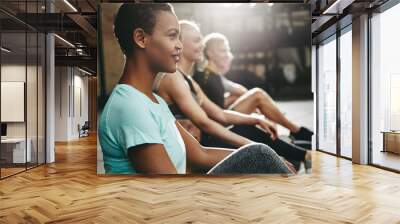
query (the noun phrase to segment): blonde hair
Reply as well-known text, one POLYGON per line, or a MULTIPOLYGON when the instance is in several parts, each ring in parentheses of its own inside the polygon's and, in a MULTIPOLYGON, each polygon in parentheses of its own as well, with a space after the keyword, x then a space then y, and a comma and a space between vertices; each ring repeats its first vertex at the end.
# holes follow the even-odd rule
POLYGON ((203 41, 204 41, 204 55, 206 59, 210 59, 209 58, 207 54, 208 49, 209 49, 213 46, 218 43, 225 43, 229 44, 229 42, 225 35, 224 35, 220 33, 210 33, 205 37, 203 41))
POLYGON ((188 30, 193 29, 199 32, 200 32, 200 28, 198 24, 197 24, 193 21, 185 20, 181 20, 179 21, 180 31, 180 39, 182 39, 182 36, 183 32, 188 30))

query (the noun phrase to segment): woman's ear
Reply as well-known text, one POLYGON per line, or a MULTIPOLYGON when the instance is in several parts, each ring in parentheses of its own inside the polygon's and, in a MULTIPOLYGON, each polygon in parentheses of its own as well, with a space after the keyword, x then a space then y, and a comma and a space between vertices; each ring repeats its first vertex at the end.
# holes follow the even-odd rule
POLYGON ((146 46, 146 35, 145 31, 141 28, 138 28, 134 30, 132 34, 133 35, 133 39, 136 44, 140 48, 144 49, 146 46))

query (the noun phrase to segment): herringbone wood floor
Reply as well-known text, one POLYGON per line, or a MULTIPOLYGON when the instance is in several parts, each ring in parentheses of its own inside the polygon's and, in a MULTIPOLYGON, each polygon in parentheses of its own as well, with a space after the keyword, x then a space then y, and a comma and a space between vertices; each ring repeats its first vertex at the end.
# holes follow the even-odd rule
POLYGON ((315 152, 313 161, 314 169, 312 175, 300 175, 287 178, 279 176, 194 177, 162 177, 96 176, 96 138, 90 137, 79 141, 56 145, 56 163, 40 167, 7 179, 0 181, 0 223, 178 223, 386 223, 400 223, 400 175, 367 166, 354 165, 349 161, 321 153, 315 152))

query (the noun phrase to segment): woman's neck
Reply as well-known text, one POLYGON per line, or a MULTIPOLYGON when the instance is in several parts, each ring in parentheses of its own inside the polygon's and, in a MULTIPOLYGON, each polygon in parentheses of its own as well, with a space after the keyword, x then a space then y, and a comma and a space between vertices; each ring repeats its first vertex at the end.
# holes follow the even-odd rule
POLYGON ((125 65, 122 77, 120 79, 119 83, 124 84, 130 85, 142 92, 147 96, 154 101, 155 99, 154 95, 152 94, 152 90, 153 82, 157 73, 151 70, 147 62, 140 58, 144 57, 136 57, 133 59, 127 59, 125 65))
POLYGON ((214 73, 218 75, 223 75, 221 69, 218 68, 215 63, 214 63, 210 61, 209 61, 207 65, 207 69, 208 69, 214 73))
POLYGON ((179 61, 178 66, 178 68, 187 75, 192 75, 192 73, 194 62, 189 60, 184 57, 181 57, 183 58, 179 61))

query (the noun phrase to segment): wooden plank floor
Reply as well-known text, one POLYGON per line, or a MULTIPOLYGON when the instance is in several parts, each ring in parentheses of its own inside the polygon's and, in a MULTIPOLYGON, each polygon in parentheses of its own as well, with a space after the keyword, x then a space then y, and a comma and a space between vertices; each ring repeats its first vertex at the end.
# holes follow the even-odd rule
POLYGON ((173 223, 381 223, 400 223, 400 175, 368 166, 352 165, 351 162, 315 151, 313 163, 314 167, 313 174, 288 177, 270 176, 200 177, 167 177, 97 176, 96 171, 96 137, 90 137, 66 144, 56 144, 56 163, 40 167, 7 179, 0 181, 0 223, 173 223))
POLYGON ((23 167, 13 168, 8 168, 8 167, 6 168, 2 167, 1 169, 1 173, 2 177, 6 177, 11 175, 25 170, 25 167, 21 168, 23 167))

